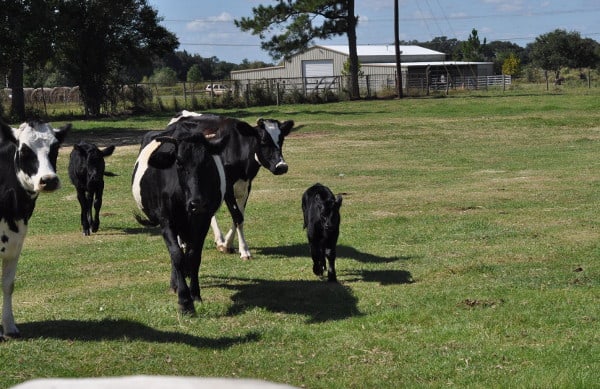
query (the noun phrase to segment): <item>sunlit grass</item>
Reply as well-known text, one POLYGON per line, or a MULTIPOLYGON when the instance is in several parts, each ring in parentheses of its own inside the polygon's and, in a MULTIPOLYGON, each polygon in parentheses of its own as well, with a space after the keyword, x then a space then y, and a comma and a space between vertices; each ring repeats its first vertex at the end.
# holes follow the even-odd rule
MULTIPOLYGON (((279 178, 262 170, 254 182, 247 213, 246 234, 255 259, 248 262, 215 251, 210 236, 205 243, 201 272, 202 302, 195 318, 178 315, 176 297, 168 291, 170 269, 167 252, 158 230, 143 230, 132 217, 131 172, 138 148, 135 143, 119 146, 106 167, 119 175, 108 178, 99 233, 86 238, 80 233, 78 204, 65 172, 69 148, 64 148, 58 161, 64 189, 39 199, 19 266, 14 314, 25 339, 0 343, 2 361, 1 388, 33 378, 52 376, 74 377, 141 374, 250 377, 314 388, 325 387, 595 387, 600 380, 599 347, 600 257, 598 203, 600 135, 600 96, 592 94, 525 95, 514 92, 501 96, 459 97, 256 108, 227 112, 252 122, 259 116, 295 120, 299 129, 287 139, 283 149, 291 170, 279 178), (332 285, 313 276, 299 202, 304 189, 318 181, 344 196, 337 268, 340 285, 332 285)), ((132 131, 162 128, 169 117, 156 117, 76 122, 71 142, 90 131, 132 131)), ((230 221, 223 208, 218 215, 224 228, 230 221)))

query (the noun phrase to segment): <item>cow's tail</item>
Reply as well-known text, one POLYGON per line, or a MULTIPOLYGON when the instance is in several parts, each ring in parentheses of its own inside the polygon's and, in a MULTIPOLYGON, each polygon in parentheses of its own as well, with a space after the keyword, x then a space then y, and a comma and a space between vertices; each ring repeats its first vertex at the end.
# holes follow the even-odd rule
POLYGON ((137 222, 143 226, 148 227, 155 227, 159 225, 158 221, 154 219, 146 218, 137 212, 133 211, 133 215, 137 222))

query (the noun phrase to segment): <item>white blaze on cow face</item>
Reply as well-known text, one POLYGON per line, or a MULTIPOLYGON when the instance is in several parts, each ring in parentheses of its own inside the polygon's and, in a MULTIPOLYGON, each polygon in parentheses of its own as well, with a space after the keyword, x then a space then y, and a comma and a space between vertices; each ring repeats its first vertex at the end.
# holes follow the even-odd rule
POLYGON ((279 140, 281 135, 281 131, 277 123, 277 122, 266 120, 262 123, 264 123, 265 129, 272 139, 277 149, 280 149, 279 140))
POLYGON ((35 123, 35 128, 28 123, 24 123, 17 129, 13 129, 13 133, 18 142, 18 148, 15 158, 17 169, 17 176, 23 188, 34 195, 42 191, 52 191, 59 188, 60 182, 56 173, 55 168, 60 143, 56 137, 54 128, 47 123, 35 123))

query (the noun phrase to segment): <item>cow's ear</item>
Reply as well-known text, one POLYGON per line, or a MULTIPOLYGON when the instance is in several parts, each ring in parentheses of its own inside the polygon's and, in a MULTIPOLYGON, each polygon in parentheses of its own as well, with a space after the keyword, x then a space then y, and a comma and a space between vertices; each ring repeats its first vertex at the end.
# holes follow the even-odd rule
POLYGON ((341 207, 343 199, 341 195, 337 195, 335 202, 335 206, 339 209, 341 207))
POLYGON ((177 142, 174 138, 164 137, 159 137, 153 141, 160 143, 156 149, 152 152, 148 160, 149 166, 159 169, 166 169, 171 167, 175 162, 177 157, 177 153, 178 147, 177 142))
MULTIPOLYGON (((243 136, 253 136, 257 137, 259 136, 259 132, 258 132, 256 127, 252 127, 247 123, 243 121, 236 121, 235 126, 238 132, 243 136)), ((257 123, 259 127, 262 125, 262 121, 259 125, 257 121, 257 123)), ((263 119, 258 119, 261 120, 263 119)))
POLYGON ((73 149, 81 154, 85 155, 86 154, 86 150, 81 143, 78 143, 73 145, 73 149))
POLYGON ((17 144, 18 142, 14 134, 13 129, 2 121, 0 121, 0 130, 2 137, 3 140, 17 144))
POLYGON ((294 130, 293 128, 295 123, 294 122, 293 120, 287 120, 279 125, 279 127, 283 135, 286 136, 292 131, 294 130))
POLYGON ((63 126, 57 129, 54 129, 54 134, 58 141, 61 143, 63 142, 66 136, 71 129, 72 127, 72 123, 68 123, 63 126))
POLYGON ((113 154, 115 147, 116 146, 112 145, 105 148, 106 149, 101 150, 103 157, 107 157, 113 154))

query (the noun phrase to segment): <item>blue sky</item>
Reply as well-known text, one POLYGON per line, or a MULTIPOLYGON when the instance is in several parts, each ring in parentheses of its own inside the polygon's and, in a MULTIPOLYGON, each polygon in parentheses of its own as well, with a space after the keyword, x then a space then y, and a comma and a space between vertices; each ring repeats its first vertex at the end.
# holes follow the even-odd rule
MULTIPOLYGON (((441 35, 465 41, 473 28, 477 29, 480 39, 509 41, 524 47, 538 36, 558 28, 578 32, 584 37, 600 41, 600 0, 400 0, 400 38, 404 40, 428 41, 441 35)), ((148 0, 163 19, 162 25, 179 37, 180 49, 206 57, 214 56, 223 61, 238 63, 244 59, 274 62, 267 53, 261 50, 259 38, 236 28, 232 20, 252 16, 252 8, 260 4, 267 5, 277 3, 272 0, 148 0)), ((393 44, 394 30, 393 20, 394 0, 356 0, 356 12, 359 17, 358 44, 393 44)), ((345 35, 329 40, 314 43, 335 44, 348 44, 345 35)))

